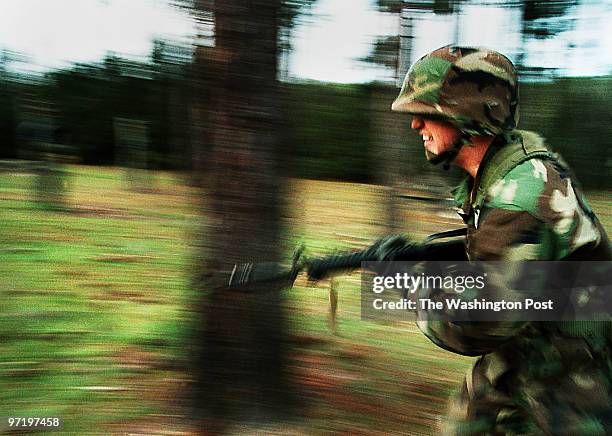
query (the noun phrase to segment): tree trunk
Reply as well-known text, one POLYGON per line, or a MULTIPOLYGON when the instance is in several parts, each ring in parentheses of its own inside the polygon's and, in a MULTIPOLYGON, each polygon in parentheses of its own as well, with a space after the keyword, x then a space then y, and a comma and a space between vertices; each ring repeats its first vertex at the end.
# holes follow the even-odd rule
POLYGON ((383 197, 385 218, 384 235, 400 233, 403 227, 401 207, 401 202, 399 197, 403 176, 405 160, 404 155, 407 148, 403 141, 403 124, 409 122, 403 114, 399 114, 391 111, 390 107, 395 97, 395 89, 383 86, 378 86, 372 88, 371 101, 371 113, 373 130, 374 150, 375 154, 372 159, 377 164, 375 170, 375 183, 379 184, 383 189, 381 193, 383 197))
POLYGON ((279 161, 280 88, 277 79, 277 39, 279 0, 224 0, 215 3, 215 48, 199 48, 196 61, 196 72, 206 90, 206 100, 197 98, 193 112, 196 122, 194 134, 199 135, 207 131, 208 141, 198 136, 197 141, 209 142, 200 157, 205 163, 206 173, 203 184, 205 217, 202 295, 203 330, 200 338, 202 351, 196 391, 196 406, 205 412, 236 416, 238 410, 246 412, 283 396, 278 393, 285 391, 283 355, 283 329, 279 292, 273 292, 261 295, 245 295, 227 289, 214 272, 230 270, 235 263, 249 261, 279 261, 281 256, 280 231, 280 201, 281 183, 279 161))

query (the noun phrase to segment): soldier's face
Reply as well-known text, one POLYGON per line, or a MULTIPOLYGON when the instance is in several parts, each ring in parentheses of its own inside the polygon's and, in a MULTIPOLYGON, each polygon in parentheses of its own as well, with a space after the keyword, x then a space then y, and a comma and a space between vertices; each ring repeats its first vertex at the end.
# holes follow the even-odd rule
POLYGON ((434 155, 438 155, 452 148, 459 139, 461 135, 460 131, 456 127, 450 123, 445 121, 427 118, 420 116, 413 116, 411 124, 411 128, 417 130, 423 139, 423 144, 425 149, 434 155))

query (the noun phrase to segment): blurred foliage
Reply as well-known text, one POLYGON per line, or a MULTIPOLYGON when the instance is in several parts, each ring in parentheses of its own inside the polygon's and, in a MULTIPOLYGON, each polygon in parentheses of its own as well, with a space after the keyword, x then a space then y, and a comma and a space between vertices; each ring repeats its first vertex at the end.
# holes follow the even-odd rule
MULTIPOLYGON (((372 46, 369 54, 359 59, 362 62, 386 67, 394 71, 397 76, 401 67, 399 64, 400 50, 404 49, 403 43, 410 44, 411 35, 403 41, 399 35, 388 35, 378 36, 376 40, 372 46)), ((388 0, 376 0, 375 5, 378 11, 389 14, 395 14, 398 21, 398 28, 401 24, 400 15, 403 9, 417 10, 429 12, 436 14, 452 14, 457 10, 458 6, 463 0, 440 0, 418 1, 388 0)))
POLYGON ((612 125, 608 122, 612 117, 612 77, 590 78, 562 79, 552 83, 542 84, 529 83, 521 87, 522 102, 520 127, 541 132, 547 139, 551 147, 558 150, 570 164, 581 182, 588 188, 611 189, 610 176, 612 168, 612 154, 609 149, 608 139, 612 134, 612 125))
POLYGON ((536 38, 547 38, 555 35, 568 28, 570 24, 570 20, 562 19, 568 13, 570 8, 578 4, 578 0, 522 0, 523 14, 522 13, 523 24, 523 32, 525 35, 532 36, 536 38))
POLYGON ((369 87, 362 85, 338 85, 311 83, 290 85, 288 89, 288 132, 286 140, 287 145, 291 150, 291 175, 299 177, 359 181, 369 180, 370 150, 369 109, 369 87))
POLYGON ((308 11, 317 0, 285 0, 281 2, 280 19, 281 27, 294 27, 299 21, 298 16, 308 16, 308 11))
POLYGON ((72 68, 49 73, 41 83, 5 79, 0 84, 0 126, 6 126, 0 130, 0 158, 17 158, 19 144, 15 134, 16 128, 22 120, 20 95, 32 95, 38 99, 52 102, 58 114, 58 123, 65 133, 63 139, 76 149, 77 156, 84 164, 116 164, 116 152, 113 119, 117 117, 134 118, 149 122, 152 126, 149 138, 150 168, 186 168, 190 163, 184 149, 188 146, 188 136, 184 123, 188 117, 188 82, 186 78, 186 66, 191 54, 187 46, 164 41, 157 41, 154 46, 152 62, 126 60, 110 54, 100 64, 78 65, 72 68))
POLYGON ((423 0, 411 1, 381 0, 377 0, 378 9, 383 12, 387 12, 400 13, 402 7, 417 10, 429 11, 438 14, 449 14, 454 12, 458 4, 465 0, 423 0))
MULTIPOLYGON (((48 74, 44 81, 34 82, 8 74, 4 68, 8 54, 0 55, 0 159, 26 157, 19 127, 24 119, 22 106, 23 96, 32 96, 51 103, 57 116, 55 121, 62 132, 62 146, 82 163, 108 165, 120 163, 117 136, 112 123, 118 118, 139 120, 147 125, 147 168, 192 170, 192 121, 193 86, 192 45, 161 39, 154 42, 150 59, 139 61, 123 59, 111 53, 99 64, 80 65, 48 74)), ((300 177, 360 181, 378 180, 372 173, 378 166, 372 164, 381 143, 373 123, 379 121, 373 114, 373 99, 392 98, 393 88, 383 97, 378 85, 339 85, 311 82, 284 84, 286 125, 281 134, 288 161, 288 173, 300 177)), ((586 187, 609 188, 609 174, 612 163, 606 140, 612 132, 607 120, 611 118, 610 77, 559 79, 553 82, 529 82, 521 84, 521 127, 541 132, 568 160, 586 187), (574 116, 579 106, 581 117, 574 116)), ((524 1, 513 3, 522 5, 526 33, 532 24, 547 27, 567 15, 575 1, 524 1)), ((396 68, 399 39, 396 35, 377 39, 370 54, 361 60, 396 68)), ((314 0, 308 1, 282 1, 283 26, 290 28, 299 22, 299 15, 307 13, 314 0)), ((375 5, 380 11, 399 13, 402 1, 378 0, 375 5)), ((396 140, 408 148, 417 148, 420 161, 420 145, 412 133, 405 133, 396 140)), ((426 166, 409 159, 407 173, 421 172, 426 166)), ((421 7, 444 9, 441 2, 420 2, 421 7)), ((202 1, 202 5, 212 8, 212 2, 202 1)), ((412 7, 409 1, 403 5, 412 7)))
POLYGON ((398 67, 398 55, 400 48, 400 38, 397 34, 392 36, 380 37, 374 42, 374 45, 368 55, 359 59, 362 62, 375 64, 384 66, 396 71, 398 67))
POLYGON ((439 14, 449 14, 454 12, 457 5, 463 0, 433 0, 431 7, 432 12, 439 14))
MULTIPOLYGON (((188 119, 188 84, 180 68, 172 74, 158 73, 150 66, 151 76, 146 78, 121 75, 116 72, 125 66, 121 60, 109 58, 103 66, 81 66, 72 70, 54 73, 52 82, 37 86, 5 81, 0 89, 0 123, 6 127, 0 130, 0 158, 15 158, 18 154, 15 131, 18 114, 16 101, 20 93, 39 93, 56 102, 60 115, 60 122, 66 129, 68 138, 82 162, 90 164, 115 164, 115 140, 113 129, 113 117, 144 119, 150 123, 150 168, 187 169, 191 165, 189 133, 185 126, 188 119), (183 104, 167 104, 172 99, 183 104)), ((338 85, 309 82, 285 84, 287 127, 283 142, 289 158, 288 170, 291 175, 309 178, 366 181, 375 179, 371 173, 377 139, 373 132, 371 100, 378 97, 377 85, 338 85)), ((563 79, 542 83, 529 82, 521 84, 521 128, 538 131, 548 139, 551 146, 561 151, 586 187, 610 188, 609 174, 612 158, 608 149, 607 139, 612 133, 608 120, 612 118, 611 93, 612 77, 563 79), (578 106, 581 115, 577 118, 575 110, 578 106)), ((420 147, 415 135, 407 133, 396 141, 409 147, 420 147)), ((390 101, 395 91, 389 86, 390 101)), ((411 160, 410 165, 421 166, 411 160)))
POLYGON ((16 152, 16 136, 15 129, 16 125, 14 107, 14 97, 16 94, 14 90, 9 90, 5 82, 4 84, 0 84, 0 156, 6 158, 13 158, 17 157, 16 152))
POLYGON ((403 5, 403 0, 376 0, 376 6, 378 11, 388 13, 400 13, 403 5))
MULTIPOLYGON (((294 27, 298 22, 297 18, 301 15, 306 15, 309 8, 318 0, 284 0, 281 2, 280 15, 280 23, 281 27, 294 27)), ((179 8, 186 9, 199 15, 195 18, 201 19, 210 16, 206 13, 214 13, 215 3, 214 5, 214 0, 171 0, 172 4, 179 8)))
MULTIPOLYGON (((313 83, 289 86, 290 134, 287 143, 293 153, 293 173, 301 177, 361 181, 370 181, 374 179, 376 145, 379 140, 374 132, 371 102, 382 93, 391 96, 396 92, 390 86, 386 92, 380 87, 368 85, 330 85, 313 83)), ((570 164, 585 187, 590 188, 609 189, 612 157, 608 150, 607 139, 612 133, 612 128, 607 121, 612 118, 612 77, 563 79, 548 83, 525 83, 521 85, 521 115, 520 128, 538 132, 546 138, 550 146, 560 152, 570 164), (576 117, 575 107, 580 107, 581 116, 576 117)), ((409 158, 404 173, 413 176, 415 172, 431 171, 430 167, 423 162, 420 139, 407 128, 405 133, 396 139, 398 144, 404 144, 408 152, 415 151, 416 161, 409 158)), ((405 120, 407 126, 411 119, 407 116, 405 120)))
MULTIPOLYGON (((523 41, 530 38, 540 39, 553 37, 561 32, 570 29, 576 19, 570 15, 571 7, 578 5, 578 0, 554 0, 550 1, 530 0, 517 0, 505 3, 504 7, 508 8, 521 9, 521 26, 520 30, 523 41)), ((375 5, 379 12, 395 14, 399 22, 402 10, 412 15, 414 11, 429 12, 435 14, 462 14, 461 3, 469 4, 463 0, 431 0, 413 1, 391 0, 376 0, 375 5)), ((398 35, 378 36, 368 55, 359 59, 362 62, 384 66, 398 72, 399 68, 398 62, 400 50, 410 51, 409 47, 404 47, 404 44, 410 45, 413 34, 401 40, 398 35)), ((535 67, 524 69, 523 64, 525 53, 520 52, 516 61, 517 65, 522 71, 540 74, 545 71, 535 67)))

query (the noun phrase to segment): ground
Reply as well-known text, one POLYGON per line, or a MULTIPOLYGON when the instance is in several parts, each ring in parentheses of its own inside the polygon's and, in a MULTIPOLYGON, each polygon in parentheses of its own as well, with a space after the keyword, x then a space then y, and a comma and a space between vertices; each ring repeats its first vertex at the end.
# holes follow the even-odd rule
MULTIPOLYGON (((196 205, 202 193, 188 185, 181 175, 158 172, 134 178, 121 169, 69 166, 64 209, 45 208, 35 201, 33 174, 9 170, 0 174, 1 216, 0 261, 0 336, 4 350, 0 356, 1 416, 61 416, 64 420, 62 434, 199 434, 188 416, 184 392, 191 379, 186 363, 190 352, 184 326, 193 318, 194 296, 191 284, 194 248, 191 242, 205 219, 196 205)), ((300 276, 294 288, 285 292, 285 305, 290 316, 291 380, 304 396, 300 415, 272 425, 261 422, 231 422, 226 429, 229 434, 315 434, 326 433, 375 434, 436 434, 448 395, 457 387, 472 359, 449 353, 431 344, 411 323, 369 322, 360 320, 358 272, 337 279, 338 306, 335 326, 329 322, 329 280, 312 286, 300 276)), ((298 180, 290 180, 290 209, 286 215, 287 248, 303 241, 311 255, 321 255, 336 249, 363 248, 384 233, 382 188, 360 184, 298 180)), ((408 196, 400 200, 403 232, 417 240, 429 233, 455 228, 461 224, 443 205, 408 196)), ((612 206, 608 192, 591 192, 588 197, 608 231, 612 226, 612 206)))

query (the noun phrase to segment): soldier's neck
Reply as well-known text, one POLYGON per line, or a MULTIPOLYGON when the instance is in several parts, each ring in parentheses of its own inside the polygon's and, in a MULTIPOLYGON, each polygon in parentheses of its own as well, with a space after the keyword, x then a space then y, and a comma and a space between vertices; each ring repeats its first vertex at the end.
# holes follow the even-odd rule
POLYGON ((458 166, 465 170, 473 178, 475 178, 481 163, 489 147, 493 141, 494 137, 490 136, 475 136, 470 138, 471 145, 463 146, 454 162, 458 166))

